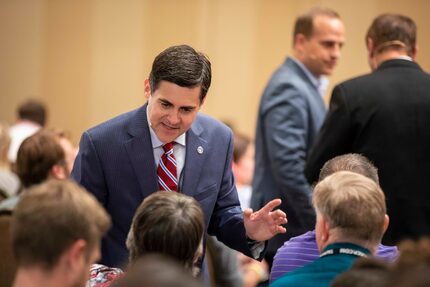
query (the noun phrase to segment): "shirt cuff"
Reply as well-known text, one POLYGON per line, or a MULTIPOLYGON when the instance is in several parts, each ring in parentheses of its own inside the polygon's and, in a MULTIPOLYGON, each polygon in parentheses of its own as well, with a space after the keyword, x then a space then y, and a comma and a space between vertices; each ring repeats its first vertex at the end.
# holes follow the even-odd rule
POLYGON ((260 256, 261 258, 261 253, 264 251, 265 247, 265 241, 261 242, 256 241, 252 239, 247 236, 247 242, 250 249, 252 255, 254 259, 259 260, 260 256))

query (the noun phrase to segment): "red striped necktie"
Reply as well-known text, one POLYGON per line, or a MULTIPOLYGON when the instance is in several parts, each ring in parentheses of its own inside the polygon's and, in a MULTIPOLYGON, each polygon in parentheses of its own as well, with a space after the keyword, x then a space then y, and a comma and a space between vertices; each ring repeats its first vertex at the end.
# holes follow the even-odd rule
POLYGON ((176 160, 173 153, 173 142, 169 142, 163 146, 164 153, 159 161, 159 165, 157 171, 158 177, 158 181, 160 190, 173 191, 177 191, 177 167, 176 160))

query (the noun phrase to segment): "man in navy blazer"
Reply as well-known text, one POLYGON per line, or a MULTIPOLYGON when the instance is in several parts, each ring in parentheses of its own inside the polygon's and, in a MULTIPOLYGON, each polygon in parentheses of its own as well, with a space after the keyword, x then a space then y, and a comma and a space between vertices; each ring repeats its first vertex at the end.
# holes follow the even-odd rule
POLYGON ((233 137, 230 129, 218 121, 198 113, 211 83, 211 68, 209 60, 189 46, 182 45, 168 48, 155 58, 149 78, 145 82, 145 96, 148 100, 146 104, 136 110, 126 113, 88 130, 81 137, 80 150, 75 162, 72 177, 94 194, 112 216, 113 226, 102 242, 102 263, 111 266, 119 266, 127 261, 128 253, 125 244, 127 234, 135 211, 144 198, 154 192, 161 189, 158 184, 157 167, 164 152, 163 145, 174 141, 173 153, 177 163, 177 190, 194 198, 200 203, 205 215, 205 223, 209 234, 214 235, 228 246, 258 259, 265 245, 262 241, 269 239, 275 234, 287 231, 280 225, 286 223, 286 214, 279 210, 270 211, 281 202, 278 198, 256 212, 247 209, 243 214, 240 207, 231 168, 232 164, 233 137))
POLYGON ((340 56, 340 50, 344 42, 344 26, 337 13, 333 10, 322 8, 314 8, 299 17, 296 21, 293 36, 293 44, 294 56, 288 58, 273 75, 268 84, 261 99, 258 115, 256 135, 256 164, 253 182, 253 193, 250 206, 256 210, 275 198, 282 198, 281 209, 288 214, 288 233, 276 236, 269 242, 266 259, 270 264, 278 248, 288 239, 313 229, 315 221, 315 214, 310 202, 311 189, 304 175, 305 162, 307 154, 324 119, 326 111, 321 90, 325 88, 327 80, 324 76, 332 74, 340 56))

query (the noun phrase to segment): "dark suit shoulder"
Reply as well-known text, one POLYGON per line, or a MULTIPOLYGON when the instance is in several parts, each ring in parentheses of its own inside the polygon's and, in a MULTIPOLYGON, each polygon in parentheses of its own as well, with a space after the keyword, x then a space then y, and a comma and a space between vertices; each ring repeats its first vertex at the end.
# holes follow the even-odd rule
POLYGON ((216 133, 218 136, 221 135, 227 135, 232 133, 231 129, 226 125, 218 120, 215 119, 207 115, 200 113, 199 113, 196 118, 192 125, 193 130, 198 134, 203 133, 207 133, 212 134, 216 133))
POLYGON ((142 107, 117 116, 98 125, 87 130, 87 133, 91 136, 93 140, 98 139, 102 140, 107 139, 111 141, 113 137, 120 135, 124 135, 129 129, 131 124, 135 121, 139 121, 139 117, 142 121, 142 124, 144 124, 144 120, 146 120, 145 111, 146 110, 142 107))

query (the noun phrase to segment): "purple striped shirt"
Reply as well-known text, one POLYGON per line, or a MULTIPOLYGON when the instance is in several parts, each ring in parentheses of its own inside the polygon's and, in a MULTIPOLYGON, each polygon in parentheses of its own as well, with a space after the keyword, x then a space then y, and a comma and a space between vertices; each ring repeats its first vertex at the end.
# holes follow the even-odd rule
MULTIPOLYGON (((287 241, 278 249, 274 259, 270 275, 270 282, 272 282, 285 274, 310 263, 319 258, 319 252, 316 241, 315 231, 313 230, 292 238, 287 241)), ((378 248, 376 256, 384 260, 393 261, 398 257, 398 250, 396 246, 385 246, 380 244, 378 248)))

